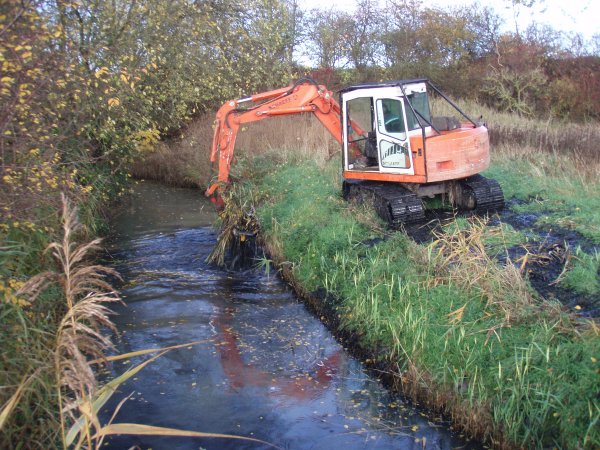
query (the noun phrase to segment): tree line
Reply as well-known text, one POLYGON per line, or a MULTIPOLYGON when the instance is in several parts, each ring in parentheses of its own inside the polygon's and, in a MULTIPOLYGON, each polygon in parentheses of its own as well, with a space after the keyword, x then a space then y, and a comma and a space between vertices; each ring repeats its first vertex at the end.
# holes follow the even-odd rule
MULTIPOLYGON (((427 77, 455 96, 473 98, 499 109, 523 115, 551 116, 578 121, 600 118, 600 81, 597 76, 600 65, 600 33, 586 41, 581 34, 560 32, 547 25, 534 23, 521 30, 516 24, 507 24, 494 8, 477 3, 441 8, 427 6, 416 0, 387 0, 384 5, 375 0, 357 0, 354 13, 332 9, 314 9, 295 16, 302 26, 295 28, 303 30, 296 38, 306 59, 316 66, 315 74, 336 85, 359 81, 427 77)), ((522 9, 532 5, 533 1, 506 0, 505 4, 517 13, 522 9)))

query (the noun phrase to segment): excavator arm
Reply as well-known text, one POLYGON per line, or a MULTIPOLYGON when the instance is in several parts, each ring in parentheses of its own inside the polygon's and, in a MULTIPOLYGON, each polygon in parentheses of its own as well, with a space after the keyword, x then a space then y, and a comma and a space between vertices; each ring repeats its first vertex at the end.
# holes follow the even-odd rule
MULTIPOLYGON (((342 143, 342 131, 340 106, 334 98, 332 92, 322 85, 318 85, 315 81, 309 78, 302 78, 290 86, 226 102, 217 112, 210 159, 212 165, 218 160, 218 178, 205 192, 218 209, 222 209, 223 201, 219 193, 220 188, 228 183, 230 170, 234 155, 234 147, 238 131, 241 125, 262 120, 274 116, 292 115, 302 113, 313 113, 339 143, 342 143), (250 107, 242 107, 249 103, 250 107)), ((352 127, 362 134, 357 125, 353 123, 352 127)))

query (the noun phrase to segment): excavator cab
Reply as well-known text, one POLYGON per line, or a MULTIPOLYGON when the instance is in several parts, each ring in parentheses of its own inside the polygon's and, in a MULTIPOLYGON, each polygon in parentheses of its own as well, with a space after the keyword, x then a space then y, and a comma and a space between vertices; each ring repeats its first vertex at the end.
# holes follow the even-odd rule
POLYGON ((486 211, 501 209, 505 201, 499 183, 477 175, 489 166, 489 142, 486 126, 474 121, 426 79, 417 79, 353 85, 340 91, 340 104, 342 125, 343 193, 345 198, 373 198, 379 215, 393 225, 424 219, 422 198, 441 195, 459 209, 475 209, 486 211), (462 118, 446 117, 432 117, 429 93, 434 93, 447 103, 462 118))
POLYGON ((420 136, 431 132, 431 117, 426 82, 414 82, 401 85, 372 84, 351 86, 341 92, 341 101, 343 113, 343 140, 344 170, 350 172, 371 172, 408 175, 415 175, 415 168, 410 136, 420 136))

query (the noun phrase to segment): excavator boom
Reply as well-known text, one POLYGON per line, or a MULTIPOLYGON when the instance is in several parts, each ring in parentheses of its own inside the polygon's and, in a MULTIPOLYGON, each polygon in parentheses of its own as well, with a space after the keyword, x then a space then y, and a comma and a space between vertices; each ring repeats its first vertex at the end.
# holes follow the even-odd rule
POLYGON ((331 91, 310 79, 300 79, 290 86, 227 102, 218 110, 217 114, 210 159, 212 165, 218 160, 218 174, 217 181, 210 186, 205 193, 220 210, 224 204, 219 193, 220 186, 228 183, 230 170, 234 155, 234 147, 238 131, 241 125, 262 120, 274 116, 281 116, 312 112, 341 145, 342 140, 340 108, 331 91))

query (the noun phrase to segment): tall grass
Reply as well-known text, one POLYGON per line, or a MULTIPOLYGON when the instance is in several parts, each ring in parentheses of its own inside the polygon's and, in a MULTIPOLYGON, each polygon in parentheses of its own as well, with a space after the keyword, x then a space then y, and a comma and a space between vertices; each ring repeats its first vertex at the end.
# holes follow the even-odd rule
MULTIPOLYGON (((149 179, 162 181, 170 185, 190 187, 198 186, 204 188, 215 173, 209 162, 210 151, 213 135, 214 116, 206 115, 196 119, 175 136, 164 142, 157 145, 154 150, 145 153, 133 164, 132 173, 136 178, 149 179)), ((236 157, 247 155, 259 156, 267 152, 272 155, 274 149, 286 149, 284 158, 288 158, 292 155, 299 160, 316 158, 322 162, 340 152, 339 145, 325 128, 310 113, 297 116, 287 117, 275 117, 240 128, 237 139, 235 150, 236 157)))

